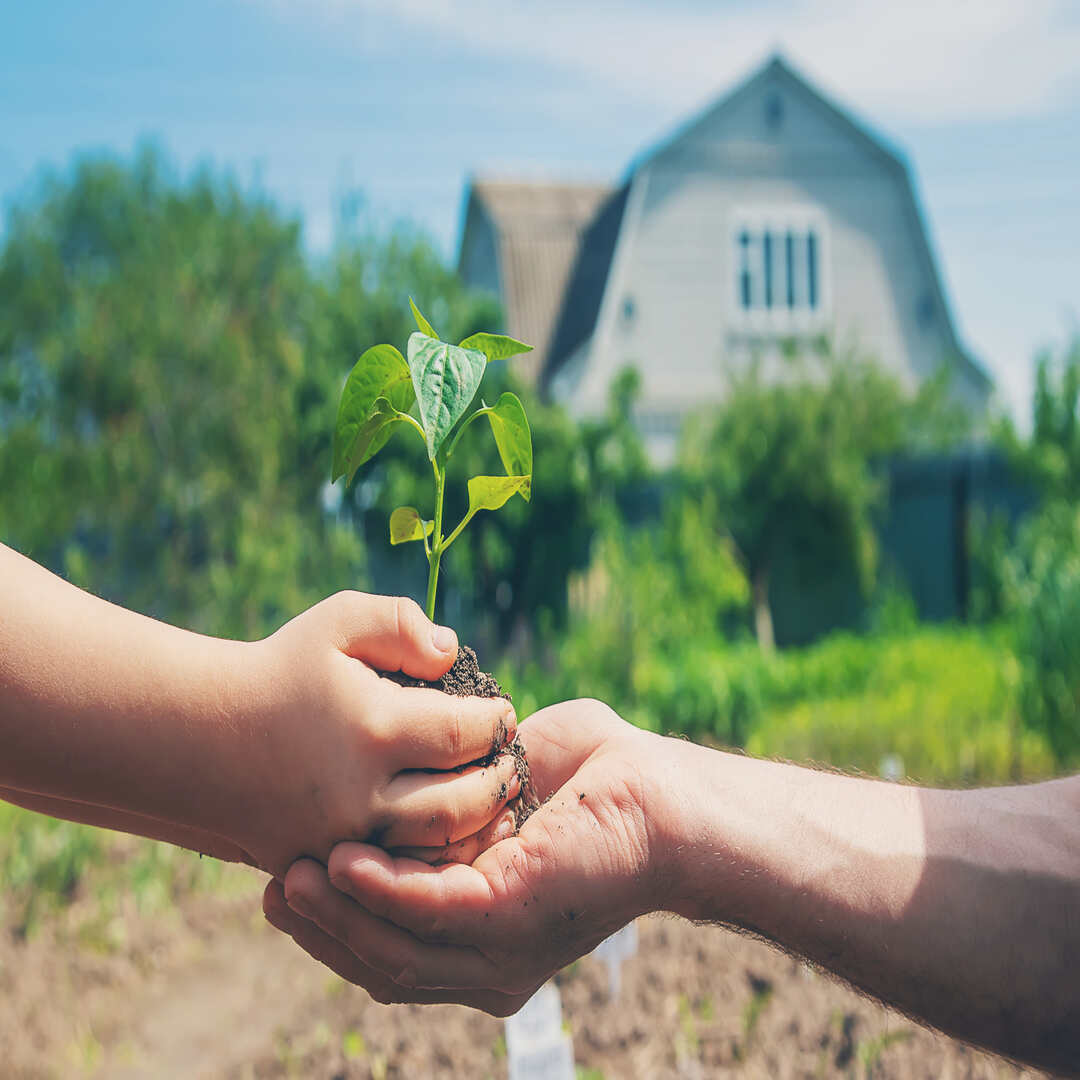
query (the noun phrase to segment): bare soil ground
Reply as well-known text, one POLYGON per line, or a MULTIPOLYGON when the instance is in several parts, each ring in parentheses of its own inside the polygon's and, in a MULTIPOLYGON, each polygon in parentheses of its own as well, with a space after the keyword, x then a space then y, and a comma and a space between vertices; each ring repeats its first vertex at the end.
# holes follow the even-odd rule
MULTIPOLYGON (((7 929, 0 935, 0 1076, 6 1079, 59 1077, 276 1078, 506 1077, 507 1061, 501 1021, 457 1007, 381 1007, 319 966, 261 920, 259 876, 237 867, 226 895, 184 895, 167 914, 144 915, 127 899, 111 911, 79 899, 24 940, 7 929)), ((759 943, 716 928, 697 928, 673 919, 642 919, 638 955, 626 962, 619 1000, 608 1000, 606 968, 595 958, 586 957, 558 977, 581 1077, 603 1078, 804 1077, 1004 1078, 1037 1076, 923 1029, 759 943)))

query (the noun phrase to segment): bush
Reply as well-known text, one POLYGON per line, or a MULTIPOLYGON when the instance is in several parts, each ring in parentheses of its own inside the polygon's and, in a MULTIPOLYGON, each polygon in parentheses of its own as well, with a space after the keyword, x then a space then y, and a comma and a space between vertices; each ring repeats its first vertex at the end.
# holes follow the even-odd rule
POLYGON ((754 755, 817 763, 877 774, 888 756, 898 757, 907 776, 928 783, 954 784, 987 783, 1052 776, 1055 756, 1045 732, 1023 729, 1020 717, 1022 672, 1006 628, 989 631, 945 627, 870 637, 836 634, 810 647, 765 656, 752 642, 730 645, 717 636, 695 639, 693 632, 662 650, 644 653, 627 673, 624 652, 583 632, 573 633, 549 657, 547 671, 536 663, 521 672, 502 671, 523 716, 538 707, 576 696, 601 696, 636 725, 720 746, 743 747, 754 755))
POLYGON ((1053 502, 1022 528, 1013 562, 1012 580, 1013 608, 1016 614, 1018 650, 1023 662, 1022 709, 1027 727, 1046 738, 1060 766, 1080 762, 1080 508, 1064 501, 1053 502))
POLYGON ((983 783, 1048 776, 1053 772, 1053 758, 1047 740, 1037 733, 1021 731, 1019 717, 1020 667, 1003 632, 987 635, 963 628, 925 629, 904 637, 858 641, 831 640, 805 651, 778 683, 784 690, 771 701, 746 747, 753 754, 817 762, 877 774, 888 756, 898 756, 907 776, 929 783, 983 783), (817 694, 831 682, 836 692, 817 694), (801 677, 804 694, 795 693, 801 677), (834 678, 824 675, 832 667, 834 678))

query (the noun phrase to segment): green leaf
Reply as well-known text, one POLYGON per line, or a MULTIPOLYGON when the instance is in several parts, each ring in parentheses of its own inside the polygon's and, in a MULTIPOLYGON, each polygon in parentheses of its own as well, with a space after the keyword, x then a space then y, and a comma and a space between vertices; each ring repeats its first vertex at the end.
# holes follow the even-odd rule
POLYGON ((422 540, 433 531, 434 525, 433 521, 421 519, 417 510, 412 507, 399 507, 392 512, 389 522, 390 540, 391 544, 395 545, 416 540, 422 540))
POLYGON ((469 508, 467 517, 471 518, 478 510, 497 510, 512 496, 528 486, 531 480, 530 476, 479 476, 468 480, 469 508))
POLYGON ((413 333, 408 340, 408 365, 428 446, 429 457, 433 462, 439 449, 454 426, 461 417, 475 396, 484 372, 486 360, 482 352, 460 348, 434 339, 422 333, 413 333))
POLYGON ((496 404, 487 414, 500 456, 509 477, 526 477, 530 482, 521 488, 521 494, 527 502, 531 496, 531 476, 533 469, 533 455, 530 429, 524 408, 518 397, 509 391, 501 395, 496 404))
POLYGON ((344 474, 349 482, 358 468, 378 452, 388 439, 395 424, 407 419, 406 415, 395 408, 387 398, 381 397, 375 401, 369 414, 351 435, 350 440, 341 457, 341 468, 333 479, 344 474))
POLYGON ((349 375, 342 392, 334 434, 332 481, 349 472, 349 479, 357 467, 378 452, 389 437, 390 429, 386 428, 377 444, 368 444, 366 456, 356 461, 355 444, 360 430, 368 419, 375 401, 384 397, 396 410, 407 412, 416 400, 408 365, 398 349, 391 345, 375 345, 363 353, 349 375))
POLYGON ((419 310, 410 296, 409 302, 412 313, 417 326, 420 332, 431 338, 438 340, 439 336, 419 310))
POLYGON ((489 362, 508 358, 526 352, 532 351, 533 347, 508 336, 481 332, 468 337, 459 344, 461 348, 473 349, 483 352, 489 362))

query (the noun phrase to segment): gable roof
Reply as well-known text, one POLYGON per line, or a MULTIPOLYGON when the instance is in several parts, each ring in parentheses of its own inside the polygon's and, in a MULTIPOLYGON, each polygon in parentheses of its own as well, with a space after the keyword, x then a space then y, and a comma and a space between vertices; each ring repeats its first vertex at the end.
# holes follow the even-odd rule
MULTIPOLYGON (((577 255, 582 230, 610 190, 608 185, 550 182, 528 182, 506 179, 474 178, 470 185, 466 216, 479 209, 494 225, 499 278, 507 332, 534 346, 534 352, 521 358, 518 371, 527 378, 536 376, 548 353, 555 321, 567 290, 567 281, 577 255)), ((464 256, 464 234, 460 252, 464 256)))
POLYGON ((624 215, 631 182, 627 181, 607 198, 593 220, 584 232, 555 322, 549 349, 539 376, 540 385, 544 387, 561 364, 578 346, 589 338, 594 330, 624 215))
POLYGON ((918 247, 918 255, 931 286, 939 309, 943 312, 952 351, 987 387, 994 382, 985 369, 961 344, 931 246, 925 218, 903 153, 836 103, 829 100, 777 53, 728 93, 720 97, 671 134, 632 160, 623 184, 607 202, 602 212, 612 214, 602 226, 599 215, 586 232, 558 317, 551 346, 545 358, 539 381, 545 387, 577 348, 590 337, 595 328, 628 193, 636 173, 722 113, 728 111, 770 79, 779 78, 825 114, 898 175, 918 247), (582 289, 580 295, 574 295, 577 285, 582 289))

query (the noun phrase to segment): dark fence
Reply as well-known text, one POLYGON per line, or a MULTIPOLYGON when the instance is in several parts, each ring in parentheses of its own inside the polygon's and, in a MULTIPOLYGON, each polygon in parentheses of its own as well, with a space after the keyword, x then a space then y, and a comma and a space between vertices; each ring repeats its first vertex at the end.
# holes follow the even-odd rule
MULTIPOLYGON (((877 521, 880 549, 879 581, 885 588, 891 582, 909 591, 921 619, 932 621, 964 620, 970 616, 974 573, 973 550, 980 540, 977 531, 1001 520, 1011 532, 1019 519, 1037 502, 1033 490, 1010 468, 1005 458, 995 451, 971 450, 945 455, 895 459, 887 464, 888 502, 877 521)), ((808 572, 794 552, 788 552, 774 574, 772 597, 778 643, 805 643, 833 629, 866 627, 872 604, 863 596, 850 569, 823 574, 808 572)))

